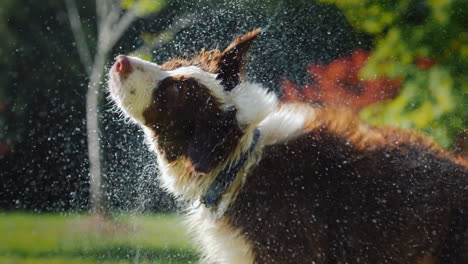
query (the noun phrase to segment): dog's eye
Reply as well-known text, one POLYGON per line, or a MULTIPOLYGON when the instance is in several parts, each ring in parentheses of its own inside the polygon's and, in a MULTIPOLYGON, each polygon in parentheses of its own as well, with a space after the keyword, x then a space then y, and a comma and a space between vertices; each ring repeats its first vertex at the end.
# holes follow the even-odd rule
POLYGON ((177 93, 181 91, 183 87, 181 86, 183 85, 177 84, 175 85, 174 85, 171 87, 173 91, 173 92, 177 92, 177 93))
POLYGON ((175 95, 179 94, 182 89, 182 86, 178 84, 174 84, 176 85, 172 85, 168 87, 167 86, 166 93, 168 93, 170 95, 175 95))

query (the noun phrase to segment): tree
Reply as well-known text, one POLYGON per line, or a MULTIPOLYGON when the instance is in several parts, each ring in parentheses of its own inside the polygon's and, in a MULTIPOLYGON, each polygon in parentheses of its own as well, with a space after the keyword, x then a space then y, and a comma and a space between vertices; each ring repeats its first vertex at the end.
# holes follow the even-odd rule
POLYGON ((87 44, 91 41, 85 33, 85 26, 81 20, 75 0, 65 0, 70 25, 72 29, 80 59, 89 79, 86 98, 86 110, 88 154, 90 167, 89 171, 90 177, 91 208, 93 213, 101 214, 105 214, 105 206, 103 198, 100 155, 99 124, 98 115, 99 109, 98 100, 104 72, 105 64, 112 49, 123 34, 137 18, 160 10, 164 6, 164 1, 138 0, 124 0, 120 1, 110 0, 102 0, 96 1, 97 35, 95 39, 97 43, 95 49, 91 49, 87 44))
POLYGON ((418 129, 430 134, 445 147, 453 146, 457 134, 466 132, 468 127, 468 105, 466 101, 468 92, 468 35, 465 28, 468 23, 468 11, 465 0, 441 1, 404 0, 392 1, 375 1, 319 0, 322 2, 334 4, 343 11, 349 22, 358 30, 373 36, 375 47, 366 65, 360 72, 360 77, 364 79, 374 79, 380 77, 401 78, 404 82, 398 97, 393 100, 370 107, 361 112, 361 117, 374 124, 398 124, 404 127, 418 129))

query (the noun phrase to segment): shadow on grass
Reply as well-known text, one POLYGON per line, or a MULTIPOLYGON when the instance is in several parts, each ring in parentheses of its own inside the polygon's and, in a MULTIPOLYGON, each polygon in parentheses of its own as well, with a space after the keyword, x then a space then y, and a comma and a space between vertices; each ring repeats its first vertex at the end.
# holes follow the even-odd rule
POLYGON ((11 256, 25 258, 31 257, 46 258, 64 257, 90 259, 94 259, 103 261, 108 260, 126 260, 130 261, 139 260, 151 261, 166 260, 172 262, 193 263, 197 261, 198 257, 196 253, 192 251, 172 248, 163 248, 159 249, 151 248, 141 248, 124 245, 111 247, 101 247, 85 249, 78 249, 71 251, 60 250, 44 252, 26 252, 22 250, 13 250, 4 252, 0 252, 0 255, 7 256, 11 256))

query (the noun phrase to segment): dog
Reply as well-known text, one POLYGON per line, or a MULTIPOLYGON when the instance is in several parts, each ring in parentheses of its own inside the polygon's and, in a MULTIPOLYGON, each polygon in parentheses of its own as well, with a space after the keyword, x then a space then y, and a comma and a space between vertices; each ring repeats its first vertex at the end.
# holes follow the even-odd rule
POLYGON ((279 103, 277 96, 259 85, 244 80, 242 70, 247 52, 261 31, 257 29, 235 39, 225 50, 203 50, 192 58, 175 58, 161 65, 154 64, 137 58, 119 55, 110 71, 109 88, 111 98, 126 116, 141 126, 145 132, 149 146, 156 154, 161 171, 160 180, 165 189, 189 204, 187 222, 200 246, 203 260, 208 263, 415 263, 424 264, 447 263, 468 263, 468 166, 465 160, 442 150, 430 139, 417 133, 389 127, 369 127, 347 110, 314 106, 301 103, 279 103))

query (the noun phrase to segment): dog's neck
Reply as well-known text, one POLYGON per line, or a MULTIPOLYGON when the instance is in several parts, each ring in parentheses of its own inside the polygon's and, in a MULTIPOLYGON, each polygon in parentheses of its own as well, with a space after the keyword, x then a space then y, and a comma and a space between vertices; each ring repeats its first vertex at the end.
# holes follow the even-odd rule
MULTIPOLYGON (((249 149, 252 144, 254 137, 254 130, 249 128, 238 140, 236 145, 230 148, 226 148, 227 157, 219 161, 215 167, 205 173, 195 170, 193 165, 190 159, 183 155, 178 156, 175 160, 169 160, 161 148, 157 138, 150 136, 150 146, 156 152, 160 170, 160 178, 162 186, 168 191, 176 196, 176 197, 186 201, 198 201, 205 196, 215 180, 220 173, 232 164, 236 164, 249 149)), ((242 168, 238 169, 233 181, 226 190, 231 193, 227 196, 232 196, 233 192, 237 191, 240 187, 242 179, 238 179, 238 175, 252 162, 248 161, 243 163, 242 168)))
POLYGON ((242 153, 238 160, 230 164, 223 169, 221 171, 214 179, 207 192, 202 198, 201 201, 206 207, 210 208, 217 207, 218 203, 222 196, 230 186, 235 180, 239 171, 243 168, 250 156, 253 152, 259 140, 260 136, 260 129, 255 129, 253 134, 252 141, 248 149, 242 153))

